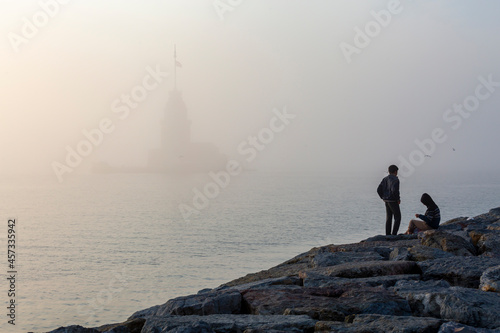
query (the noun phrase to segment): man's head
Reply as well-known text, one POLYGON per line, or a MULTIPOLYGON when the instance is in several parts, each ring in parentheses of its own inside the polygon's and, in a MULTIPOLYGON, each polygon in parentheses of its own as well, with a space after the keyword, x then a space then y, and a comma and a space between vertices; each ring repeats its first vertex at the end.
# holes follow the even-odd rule
POLYGON ((389 174, 397 175, 399 169, 398 168, 396 165, 393 165, 389 166, 388 170, 389 174))

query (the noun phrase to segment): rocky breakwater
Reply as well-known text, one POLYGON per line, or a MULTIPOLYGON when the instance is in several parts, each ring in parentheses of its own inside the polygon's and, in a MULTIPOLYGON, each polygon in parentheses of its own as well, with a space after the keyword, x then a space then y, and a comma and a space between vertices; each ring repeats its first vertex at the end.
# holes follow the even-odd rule
POLYGON ((355 244, 329 245, 313 249, 275 267, 234 280, 214 289, 201 290, 198 294, 172 299, 165 303, 134 313, 126 322, 93 328, 72 326, 55 329, 53 333, 95 333, 99 332, 132 333, 138 332, 201 333, 355 332, 500 332, 500 207, 472 218, 457 218, 445 223, 437 230, 423 232, 416 235, 376 236, 355 244))

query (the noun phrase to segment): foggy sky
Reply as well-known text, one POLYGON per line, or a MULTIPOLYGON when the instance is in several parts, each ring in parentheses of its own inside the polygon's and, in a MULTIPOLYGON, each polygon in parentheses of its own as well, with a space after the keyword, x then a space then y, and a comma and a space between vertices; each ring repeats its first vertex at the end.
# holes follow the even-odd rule
MULTIPOLYGON (((246 161, 237 147, 269 126, 277 109, 296 116, 247 164, 248 168, 340 172, 383 172, 390 163, 400 164, 400 156, 406 159, 419 148, 414 140, 431 140, 434 129, 441 129, 446 140, 436 144, 431 156, 415 169, 421 173, 454 171, 497 170, 500 166, 498 143, 500 139, 500 87, 479 101, 477 108, 461 117, 452 107, 475 95, 481 78, 500 83, 500 48, 498 41, 500 3, 489 1, 345 1, 226 0, 106 1, 10 1, 0 2, 0 74, 0 143, 1 173, 35 173, 53 174, 52 161, 65 162, 67 145, 74 148, 85 138, 81 131, 97 128, 103 119, 110 119, 114 127, 74 171, 85 172, 94 162, 103 161, 113 165, 144 165, 149 151, 159 146, 160 126, 169 92, 173 88, 174 44, 177 49, 177 84, 188 107, 194 141, 211 142, 231 158, 246 161), (149 69, 169 72, 123 120, 113 109, 113 103, 144 81, 149 69), (371 25, 380 30, 348 60, 340 45, 356 46, 357 32, 371 25), (41 3, 52 12, 31 37, 23 37, 23 26, 37 18, 43 20, 41 3), (396 8, 384 27, 374 18, 396 8), (13 34, 25 39, 13 47, 13 34), (227 3, 225 12, 213 4, 227 3)), ((488 87, 482 87, 481 96, 487 95, 488 87)))

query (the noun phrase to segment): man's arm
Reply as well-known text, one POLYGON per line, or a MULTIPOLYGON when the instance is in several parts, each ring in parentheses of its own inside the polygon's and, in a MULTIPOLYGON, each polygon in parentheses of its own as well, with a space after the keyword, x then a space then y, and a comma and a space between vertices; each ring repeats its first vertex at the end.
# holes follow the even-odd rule
POLYGON ((377 192, 380 198, 383 199, 383 183, 384 181, 382 180, 377 189, 377 192))

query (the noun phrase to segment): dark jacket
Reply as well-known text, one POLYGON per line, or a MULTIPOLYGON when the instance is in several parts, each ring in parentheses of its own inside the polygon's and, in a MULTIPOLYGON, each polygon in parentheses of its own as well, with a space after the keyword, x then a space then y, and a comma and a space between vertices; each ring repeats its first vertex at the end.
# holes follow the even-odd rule
POLYGON ((381 199, 387 202, 398 202, 400 199, 399 183, 400 184, 398 177, 394 175, 390 174, 384 178, 383 178, 377 189, 377 192, 381 199))

